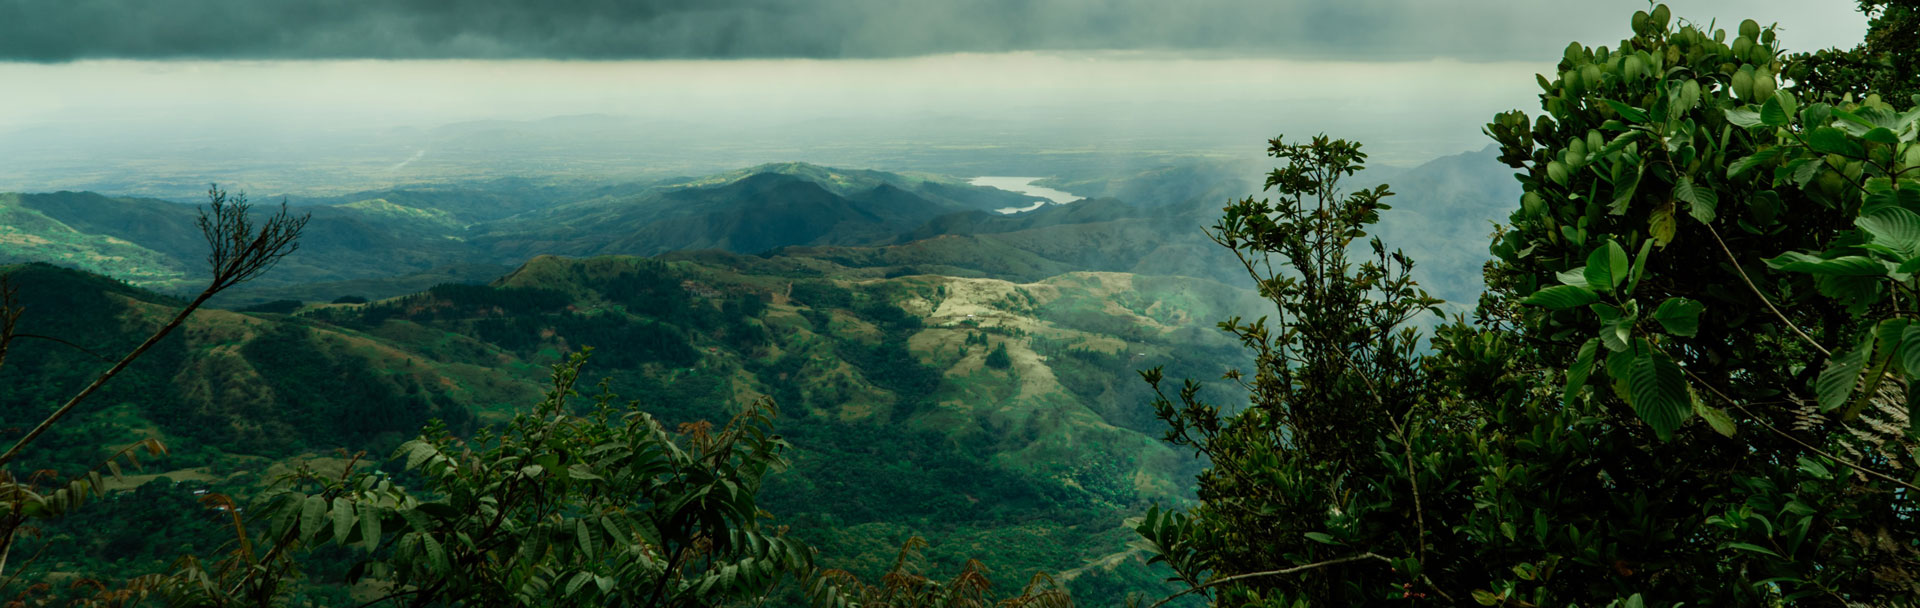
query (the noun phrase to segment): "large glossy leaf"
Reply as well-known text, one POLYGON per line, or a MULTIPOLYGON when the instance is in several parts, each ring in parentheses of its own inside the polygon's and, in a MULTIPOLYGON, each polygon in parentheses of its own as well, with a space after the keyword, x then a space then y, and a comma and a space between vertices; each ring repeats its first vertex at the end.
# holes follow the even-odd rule
POLYGON ((1830 276, 1881 276, 1887 274, 1889 268, 1875 260, 1862 256, 1843 256, 1827 259, 1799 252, 1789 252, 1780 256, 1764 260, 1770 266, 1780 270, 1830 276))
POLYGON ((1655 310, 1653 317, 1667 332, 1675 335, 1689 337, 1697 335, 1699 316, 1704 310, 1704 304, 1684 297, 1674 297, 1666 300, 1655 310))
POLYGON ((1867 340, 1853 350, 1830 359, 1816 380, 1815 385, 1816 398, 1822 411, 1830 411, 1844 405, 1852 392, 1872 350, 1872 340, 1867 340))
POLYGON ((1902 253, 1904 257, 1910 258, 1920 254, 1920 215, 1903 208, 1883 206, 1872 210, 1856 219, 1855 225, 1872 236, 1872 242, 1889 247, 1902 253))
POLYGON ((1629 390, 1634 410, 1655 432, 1660 439, 1667 441, 1692 413, 1693 405, 1682 370, 1672 361, 1660 353, 1646 352, 1635 357, 1629 380, 1629 390))
POLYGON ((1585 270, 1583 266, 1582 268, 1571 269, 1564 271, 1557 272, 1556 277, 1562 284, 1576 286, 1590 289, 1593 287, 1587 281, 1585 277, 1585 270))
POLYGON ((1772 101, 1777 104, 1786 115, 1790 117, 1796 115, 1798 111, 1797 101, 1791 92, 1785 89, 1778 89, 1774 94, 1772 101))
POLYGON ((1789 125, 1789 114, 1780 104, 1777 96, 1768 98, 1763 104, 1759 112, 1760 123, 1764 125, 1777 127, 1789 125))
POLYGON ((1618 286, 1627 279, 1630 268, 1628 255, 1618 242, 1609 240, 1606 244, 1590 253, 1584 271, 1584 277, 1589 286, 1599 291, 1609 291, 1618 286))
POLYGON ((1564 309, 1587 305, 1598 300, 1598 295, 1587 289, 1570 285, 1562 285, 1548 287, 1535 292, 1522 301, 1522 304, 1541 306, 1552 309, 1564 309))

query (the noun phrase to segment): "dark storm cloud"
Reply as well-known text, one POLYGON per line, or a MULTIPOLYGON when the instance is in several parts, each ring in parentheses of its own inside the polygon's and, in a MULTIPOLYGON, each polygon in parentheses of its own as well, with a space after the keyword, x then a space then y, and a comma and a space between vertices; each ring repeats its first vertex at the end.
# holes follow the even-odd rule
POLYGON ((1567 26, 1596 13, 1613 26, 1601 31, 1625 30, 1621 5, 1598 11, 1581 7, 1621 3, 1559 0, 1029 0, 0 0, 0 59, 51 62, 96 58, 328 59, 333 58, 565 58, 594 59, 796 57, 831 58, 893 57, 941 53, 1040 50, 1137 49, 1242 53, 1382 60, 1451 57, 1472 60, 1543 59, 1541 51, 1565 45, 1567 26))

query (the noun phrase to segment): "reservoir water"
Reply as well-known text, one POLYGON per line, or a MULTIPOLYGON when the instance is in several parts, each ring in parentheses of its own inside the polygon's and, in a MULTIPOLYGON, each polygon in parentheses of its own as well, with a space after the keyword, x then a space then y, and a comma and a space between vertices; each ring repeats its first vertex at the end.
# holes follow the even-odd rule
POLYGON ((1038 201, 1028 207, 1010 207, 994 210, 999 213, 1010 214, 1036 210, 1047 204, 1067 204, 1082 198, 1064 191, 1034 185, 1033 182, 1046 178, 1037 177, 982 176, 967 180, 970 185, 991 187, 1042 198, 1048 200, 1038 201))

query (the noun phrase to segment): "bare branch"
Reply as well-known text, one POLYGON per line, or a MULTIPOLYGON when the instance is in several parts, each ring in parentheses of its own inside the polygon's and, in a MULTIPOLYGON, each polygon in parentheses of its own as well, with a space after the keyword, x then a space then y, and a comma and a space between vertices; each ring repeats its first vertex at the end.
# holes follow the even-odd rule
POLYGON ((1171 601, 1185 595, 1214 587, 1254 578, 1292 574, 1325 567, 1372 559, 1392 564, 1390 559, 1374 553, 1368 552, 1350 556, 1306 564, 1284 569, 1249 573, 1220 578, 1179 592, 1162 599, 1148 608, 1159 608, 1171 601))
MULTIPOLYGON (((188 316, 215 295, 227 288, 255 277, 297 249, 297 240, 310 216, 293 217, 285 204, 256 231, 248 214, 250 207, 243 195, 230 197, 216 186, 210 186, 208 207, 202 210, 197 222, 211 249, 208 258, 213 275, 207 287, 168 322, 56 410, 0 456, 0 467, 10 463, 24 448, 186 320, 188 316)), ((8 307, 0 311, 15 311, 10 295, 6 300, 8 307)), ((12 325, 10 321, 4 328, 11 340, 12 325)), ((3 312, 12 318, 17 318, 18 312, 3 312)))

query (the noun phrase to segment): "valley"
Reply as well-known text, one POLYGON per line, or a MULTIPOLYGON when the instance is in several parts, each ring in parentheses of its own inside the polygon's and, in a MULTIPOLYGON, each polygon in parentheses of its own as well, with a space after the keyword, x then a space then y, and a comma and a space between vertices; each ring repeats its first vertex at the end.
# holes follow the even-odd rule
MULTIPOLYGON (((956 178, 783 164, 649 183, 556 187, 525 180, 446 184, 294 200, 296 210, 314 214, 301 248, 264 279, 225 295, 140 364, 100 408, 52 439, 34 466, 73 470, 99 457, 101 436, 162 439, 175 453, 138 478, 168 483, 245 497, 299 463, 321 467, 357 451, 381 456, 431 419, 462 433, 501 422, 536 399, 548 367, 591 348, 588 373, 670 425, 720 420, 762 397, 780 407, 779 429, 795 446, 792 469, 774 477, 765 494, 766 508, 819 549, 823 564, 877 576, 908 537, 927 538, 929 564, 949 571, 976 557, 999 566, 998 584, 1016 587, 1032 572, 1060 572, 1079 597, 1112 599, 1166 590, 1130 543, 1129 519, 1151 504, 1184 505, 1203 462, 1164 443, 1138 370, 1163 366, 1169 375, 1201 379, 1207 398, 1233 404, 1241 392, 1221 374, 1252 364, 1215 322, 1268 314, 1225 254, 1200 231, 1225 191, 1180 168, 1070 182, 1105 197, 1082 200, 1035 178, 956 178)), ((3 195, 0 211, 11 214, 0 258, 35 263, 6 267, 26 299, 25 329, 110 353, 191 284, 196 253, 191 203, 65 192, 3 195)), ((0 398, 5 420, 28 419, 97 361, 55 345, 27 344, 0 371, 0 381, 27 387, 0 398)), ((116 550, 118 567, 160 569, 167 551, 125 537, 88 538, 77 523, 56 533, 76 544, 46 546, 59 568, 86 569, 116 550)), ((1434 172, 1426 195, 1474 196, 1501 172, 1471 163, 1434 172)), ((179 519, 184 546, 217 547, 218 529, 179 519)), ((318 591, 348 593, 317 579, 318 591)))
POLYGON ((1920 0, 1775 0, 1700 4, 1459 2, 775 0, 685 1, 85 0, 0 3, 0 608, 1098 608, 1920 606, 1920 83, 1920 0))

